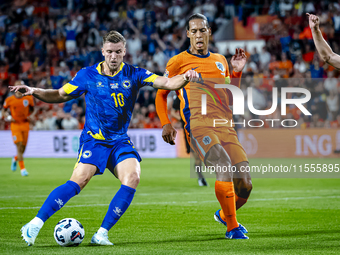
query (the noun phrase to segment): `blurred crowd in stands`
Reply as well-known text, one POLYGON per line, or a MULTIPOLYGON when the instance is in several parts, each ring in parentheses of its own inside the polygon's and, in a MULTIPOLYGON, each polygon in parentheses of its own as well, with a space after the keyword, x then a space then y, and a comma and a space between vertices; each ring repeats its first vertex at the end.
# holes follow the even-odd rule
MULTIPOLYGON (((101 53, 102 36, 110 30, 116 30, 125 36, 127 43, 127 54, 124 61, 130 64, 137 65, 160 75, 164 72, 167 61, 173 56, 189 47, 189 42, 186 37, 185 22, 192 13, 201 13, 207 16, 212 30, 210 48, 211 52, 219 52, 214 41, 214 32, 221 26, 237 18, 247 24, 247 18, 253 16, 270 15, 278 17, 271 23, 260 27, 259 39, 264 39, 266 43, 262 50, 244 48, 248 59, 242 78, 241 88, 247 95, 247 87, 253 87, 253 101, 255 109, 269 109, 272 104, 272 87, 305 87, 311 92, 312 97, 306 106, 313 116, 305 116, 294 106, 288 107, 287 116, 280 116, 279 109, 273 118, 284 119, 291 118, 297 120, 300 128, 326 127, 340 128, 340 93, 339 72, 322 61, 316 51, 305 12, 316 13, 321 18, 321 27, 324 37, 329 43, 335 53, 340 53, 340 1, 258 0, 250 1, 222 0, 175 0, 171 1, 159 0, 127 0, 17 0, 5 2, 0 7, 0 108, 9 93, 7 86, 20 79, 30 86, 57 89, 70 80, 82 67, 92 65, 103 60, 101 53)), ((33 117, 32 130, 78 129, 83 127, 85 106, 83 96, 63 104, 53 105, 36 100, 37 114, 33 117)), ((157 128, 161 126, 155 110, 155 100, 156 90, 150 87, 140 91, 131 122, 131 128, 157 128)), ((230 60, 233 54, 228 50, 220 53, 226 56, 231 70, 230 60)), ((260 118, 247 111, 245 119, 260 118)), ((171 109, 174 94, 170 93, 168 105, 171 109)), ((0 129, 8 128, 8 124, 1 120, 0 129)), ((172 114, 172 119, 175 123, 178 115, 172 114)), ((302 96, 294 94, 288 96, 297 97, 302 96)))

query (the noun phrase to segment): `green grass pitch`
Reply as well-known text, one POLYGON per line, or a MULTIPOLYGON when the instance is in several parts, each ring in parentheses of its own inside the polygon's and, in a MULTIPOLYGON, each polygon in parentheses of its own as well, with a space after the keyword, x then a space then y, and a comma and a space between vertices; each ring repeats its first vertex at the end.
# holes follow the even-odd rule
MULTIPOLYGON (((64 183, 71 175, 75 159, 26 159, 25 163, 30 175, 22 178, 19 170, 11 172, 9 158, 1 158, 0 163, 0 254, 154 254, 340 254, 340 179, 253 179, 253 192, 247 204, 237 212, 238 219, 249 231, 249 240, 228 240, 224 238, 226 228, 214 221, 213 214, 219 207, 214 191, 214 179, 208 179, 210 187, 198 187, 196 179, 189 178, 189 159, 144 159, 141 164, 142 170, 141 181, 131 206, 109 233, 109 238, 115 245, 111 247, 93 246, 89 244, 92 236, 101 224, 109 203, 121 184, 108 170, 103 176, 95 176, 80 194, 69 201, 65 207, 50 218, 40 232, 34 246, 28 247, 21 237, 20 228, 34 217, 48 194, 56 187, 64 183), (85 227, 85 239, 79 247, 61 248, 55 241, 53 235, 54 226, 60 220, 67 217, 77 218, 85 227)), ((252 159, 250 164, 283 163, 303 164, 308 163, 338 163, 339 159, 252 159)))

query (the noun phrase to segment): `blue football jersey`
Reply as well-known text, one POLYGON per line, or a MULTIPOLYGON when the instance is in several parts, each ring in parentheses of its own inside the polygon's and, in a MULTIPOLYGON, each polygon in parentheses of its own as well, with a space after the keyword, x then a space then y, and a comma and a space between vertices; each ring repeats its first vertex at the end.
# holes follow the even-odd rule
POLYGON ((101 63, 81 69, 70 82, 64 85, 63 88, 66 93, 74 97, 78 97, 85 92, 86 110, 85 116, 86 120, 80 140, 84 141, 92 138, 109 141, 118 139, 123 137, 127 137, 127 131, 139 89, 144 86, 152 86, 154 81, 158 76, 147 70, 142 68, 138 68, 122 62, 119 71, 114 75, 106 75, 101 72, 101 63))

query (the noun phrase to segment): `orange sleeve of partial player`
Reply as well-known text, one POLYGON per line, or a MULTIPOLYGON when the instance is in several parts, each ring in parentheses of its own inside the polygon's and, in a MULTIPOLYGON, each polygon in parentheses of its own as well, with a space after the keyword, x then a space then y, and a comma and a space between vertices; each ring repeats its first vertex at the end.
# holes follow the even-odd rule
POLYGON ((238 87, 240 87, 241 80, 242 74, 242 70, 241 72, 237 72, 233 71, 231 76, 231 80, 234 81, 236 81, 232 84, 238 87))
POLYGON ((156 111, 160 120, 162 126, 167 125, 165 124, 170 124, 170 121, 168 117, 167 106, 167 97, 170 91, 169 90, 165 90, 159 89, 157 92, 155 101, 156 111))
MULTIPOLYGON (((167 97, 170 92, 169 90, 165 90, 159 89, 157 92, 155 101, 156 111, 160 120, 162 126, 166 125, 171 123, 168 116, 167 101, 167 97)), ((179 74, 180 74, 181 70, 180 66, 177 62, 178 58, 179 57, 175 56, 169 60, 167 64, 164 76, 170 78, 179 74)))

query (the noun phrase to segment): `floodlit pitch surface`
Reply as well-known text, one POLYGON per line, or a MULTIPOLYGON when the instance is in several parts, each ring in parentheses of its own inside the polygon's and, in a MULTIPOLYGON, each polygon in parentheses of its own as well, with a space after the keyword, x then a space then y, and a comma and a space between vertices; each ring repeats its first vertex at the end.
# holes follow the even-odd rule
MULTIPOLYGON (((253 179, 254 188, 248 203, 238 211, 238 219, 249 231, 249 240, 228 240, 224 238, 226 228, 214 221, 213 214, 219 207, 214 192, 214 179, 208 179, 210 187, 198 187, 196 179, 189 178, 189 159, 144 159, 141 165, 142 169, 141 181, 131 206, 109 233, 109 238, 116 245, 112 247, 90 246, 90 239, 101 223, 109 203, 121 184, 108 170, 103 176, 95 176, 80 194, 69 201, 65 207, 50 218, 40 232, 34 246, 28 247, 21 237, 20 228, 34 217, 48 194, 56 187, 62 184, 70 177, 75 161, 74 159, 26 159, 25 163, 30 175, 22 178, 19 171, 13 172, 9 169, 11 160, 7 158, 0 161, 0 254, 213 254, 333 254, 340 251, 340 179, 253 179), (66 217, 77 218, 84 226, 86 234, 83 242, 79 247, 67 248, 60 247, 53 238, 53 230, 56 223, 66 217)), ((252 159, 251 165, 291 163, 297 164, 316 163, 337 164, 340 159, 252 159)))

